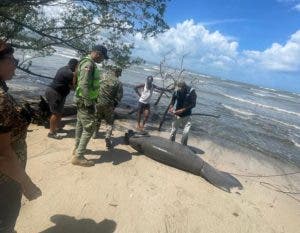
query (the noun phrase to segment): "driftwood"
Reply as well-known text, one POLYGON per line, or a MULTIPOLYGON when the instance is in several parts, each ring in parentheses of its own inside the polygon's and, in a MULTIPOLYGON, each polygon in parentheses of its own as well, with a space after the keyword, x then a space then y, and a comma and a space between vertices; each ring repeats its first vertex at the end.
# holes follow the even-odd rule
POLYGON ((205 116, 209 117, 220 118, 220 115, 216 115, 203 113, 193 113, 190 115, 201 116, 205 116))
MULTIPOLYGON (((166 108, 162 118, 160 122, 158 127, 158 131, 161 131, 163 125, 166 119, 166 117, 168 113, 169 109, 171 105, 171 101, 170 103, 167 108, 166 108)), ((220 115, 216 115, 203 113, 193 113, 190 115, 197 116, 205 116, 209 117, 220 118, 220 115)))
POLYGON ((165 111, 161 120, 159 124, 158 131, 161 131, 162 126, 165 121, 166 117, 172 102, 170 102, 165 110, 165 111))

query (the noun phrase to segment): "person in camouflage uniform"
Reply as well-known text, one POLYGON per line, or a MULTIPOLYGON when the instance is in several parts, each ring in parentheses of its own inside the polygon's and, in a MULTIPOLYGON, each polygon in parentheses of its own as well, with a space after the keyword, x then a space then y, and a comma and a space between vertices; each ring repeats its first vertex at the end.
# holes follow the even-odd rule
POLYGON ((96 118, 97 116, 96 124, 96 128, 94 133, 93 138, 97 138, 97 132, 99 131, 101 120, 105 120, 106 124, 106 134, 105 138, 106 144, 107 149, 111 149, 112 147, 111 137, 113 128, 114 118, 114 109, 118 104, 121 100, 123 96, 123 86, 119 79, 122 73, 122 69, 117 67, 111 67, 111 68, 107 76, 101 78, 100 81, 99 95, 97 100, 96 109, 96 118))
POLYGON ((30 113, 26 111, 26 109, 19 105, 8 92, 6 81, 12 78, 16 69, 17 61, 13 56, 14 51, 10 44, 8 44, 0 40, 0 233, 10 233, 14 232, 14 228, 19 212, 21 205, 22 192, 28 200, 33 200, 41 195, 41 190, 34 184, 26 173, 25 169, 27 158, 27 148, 26 141, 27 129, 31 119, 30 113))
POLYGON ((75 102, 77 106, 77 121, 75 135, 75 148, 73 152, 72 164, 82 166, 89 167, 94 165, 94 162, 87 160, 84 156, 86 149, 88 143, 95 129, 95 104, 99 94, 99 89, 100 71, 97 67, 95 63, 101 63, 104 59, 108 59, 107 53, 107 49, 101 45, 96 45, 93 49, 90 55, 81 59, 78 66, 77 73, 77 86, 75 92, 75 102))

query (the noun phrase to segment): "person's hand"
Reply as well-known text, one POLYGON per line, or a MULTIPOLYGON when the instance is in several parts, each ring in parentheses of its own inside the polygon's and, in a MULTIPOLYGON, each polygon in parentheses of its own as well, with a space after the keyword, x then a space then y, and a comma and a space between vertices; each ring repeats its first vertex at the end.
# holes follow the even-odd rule
POLYGON ((184 112, 186 110, 183 108, 181 109, 180 109, 174 112, 175 115, 178 115, 184 112))
POLYGON ((29 177, 21 184, 22 190, 23 195, 30 201, 36 199, 42 195, 42 193, 39 187, 38 187, 33 183, 29 177))
POLYGON ((169 113, 175 114, 174 113, 174 108, 172 107, 169 108, 169 113))

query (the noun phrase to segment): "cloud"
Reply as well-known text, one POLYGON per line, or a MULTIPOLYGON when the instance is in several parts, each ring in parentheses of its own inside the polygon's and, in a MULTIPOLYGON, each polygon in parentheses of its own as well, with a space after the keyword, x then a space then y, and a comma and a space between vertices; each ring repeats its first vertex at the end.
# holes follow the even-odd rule
POLYGON ((266 49, 261 51, 255 50, 243 50, 239 49, 239 44, 237 40, 224 35, 218 31, 210 31, 203 25, 192 20, 187 20, 180 23, 163 33, 159 34, 155 37, 145 39, 138 33, 133 39, 136 47, 134 51, 133 55, 139 56, 150 62, 158 63, 162 60, 164 55, 171 51, 172 53, 167 56, 167 65, 179 68, 181 56, 185 53, 184 66, 185 69, 212 76, 254 84, 274 88, 285 89, 291 91, 300 92, 299 86, 300 64, 300 29, 291 35, 284 44, 273 43, 266 49))
POLYGON ((243 52, 247 59, 254 64, 262 68, 273 71, 288 72, 296 72, 300 71, 300 30, 299 30, 293 34, 287 42, 283 46, 277 43, 273 43, 271 47, 262 52, 258 51, 245 51, 243 52))
POLYGON ((266 72, 300 72, 300 30, 293 34, 284 45, 277 43, 273 43, 270 47, 263 51, 252 50, 240 51, 238 42, 230 37, 227 37, 218 31, 211 32, 203 25, 192 20, 187 20, 180 23, 154 38, 154 37, 144 40, 140 33, 134 37, 136 47, 134 54, 142 57, 146 60, 158 63, 164 55, 171 51, 173 55, 168 61, 170 65, 178 65, 181 56, 186 53, 185 63, 185 67, 196 71, 218 75, 229 75, 247 69, 258 70, 266 72))
POLYGON ((202 24, 196 23, 192 20, 187 20, 181 23, 180 23, 154 38, 150 38, 144 41, 140 33, 134 37, 136 46, 135 54, 145 58, 147 60, 159 62, 163 55, 164 55, 171 51, 174 56, 178 61, 183 54, 187 54, 187 63, 191 66, 195 66, 204 68, 205 65, 210 70, 217 68, 225 69, 231 66, 230 64, 234 63, 237 56, 238 42, 234 41, 217 31, 211 32, 205 28, 202 24))
POLYGON ((300 12, 300 3, 295 6, 294 6, 293 10, 294 9, 300 12))
POLYGON ((291 7, 292 10, 295 10, 300 12, 300 0, 277 0, 277 2, 288 5, 290 7, 291 7))
POLYGON ((242 18, 233 18, 231 19, 227 19, 215 20, 203 22, 200 23, 205 26, 216 25, 222 24, 233 23, 244 22, 249 20, 242 18))

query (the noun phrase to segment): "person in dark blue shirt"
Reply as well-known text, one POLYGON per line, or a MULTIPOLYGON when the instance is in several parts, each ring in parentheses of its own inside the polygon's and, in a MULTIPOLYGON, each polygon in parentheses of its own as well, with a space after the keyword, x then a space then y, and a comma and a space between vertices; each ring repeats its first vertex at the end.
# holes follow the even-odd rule
POLYGON ((46 90, 45 94, 52 114, 50 118, 50 132, 48 133, 48 137, 56 139, 62 139, 57 133, 61 119, 64 106, 66 98, 70 91, 73 87, 73 79, 76 68, 78 63, 78 59, 70 59, 67 66, 61 67, 57 72, 52 82, 46 90))
POLYGON ((195 89, 188 86, 184 81, 180 81, 177 85, 178 86, 178 90, 174 92, 169 110, 169 112, 173 114, 174 116, 174 120, 172 123, 172 128, 170 136, 170 141, 175 141, 177 131, 180 126, 183 126, 184 128, 182 137, 181 142, 183 145, 187 145, 188 135, 192 124, 191 123, 191 118, 192 110, 196 105, 197 93, 196 95, 195 89), (174 106, 175 102, 176 104, 175 109, 174 106))

